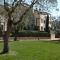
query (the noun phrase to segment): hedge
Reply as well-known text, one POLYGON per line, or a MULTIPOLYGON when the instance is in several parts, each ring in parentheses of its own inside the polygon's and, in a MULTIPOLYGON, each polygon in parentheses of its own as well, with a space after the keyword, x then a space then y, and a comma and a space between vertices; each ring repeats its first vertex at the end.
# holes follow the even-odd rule
MULTIPOLYGON (((21 31, 17 33, 16 36, 21 37, 50 37, 50 33, 46 32, 34 31, 21 31)), ((10 35, 12 36, 16 35, 14 34, 10 35)))

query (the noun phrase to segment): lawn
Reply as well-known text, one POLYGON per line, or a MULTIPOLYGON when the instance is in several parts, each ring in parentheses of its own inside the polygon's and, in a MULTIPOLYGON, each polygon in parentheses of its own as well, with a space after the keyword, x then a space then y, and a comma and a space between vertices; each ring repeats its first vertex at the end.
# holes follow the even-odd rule
MULTIPOLYGON (((15 42, 9 42, 9 44, 10 50, 8 54, 0 55, 0 60, 60 60, 60 42, 50 42, 36 41, 17 41, 15 42)), ((2 50, 3 45, 1 41, 0 46, 0 50, 2 50)))

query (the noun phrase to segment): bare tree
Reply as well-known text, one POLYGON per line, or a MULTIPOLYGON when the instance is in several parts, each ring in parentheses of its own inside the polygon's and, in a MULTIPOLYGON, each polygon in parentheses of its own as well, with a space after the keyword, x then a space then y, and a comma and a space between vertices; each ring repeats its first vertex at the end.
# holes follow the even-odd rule
MULTIPOLYGON (((3 54, 10 52, 9 51, 8 41, 10 32, 11 32, 12 24, 16 25, 17 24, 21 22, 25 14, 32 8, 35 3, 38 3, 36 2, 40 0, 32 0, 31 5, 29 5, 29 6, 22 14, 19 18, 20 19, 16 22, 12 21, 15 19, 12 19, 12 14, 13 14, 15 10, 18 5, 23 3, 25 0, 14 0, 13 3, 10 4, 5 1, 7 0, 4 0, 4 9, 6 10, 8 18, 7 25, 7 27, 5 31, 4 32, 3 36, 4 44, 3 51, 0 53, 3 54)), ((8 0, 8 1, 9 1, 10 0, 8 0)), ((41 1, 42 1, 43 0, 41 0, 41 1)), ((46 0, 44 0, 44 1, 45 1, 46 0)))
MULTIPOLYGON (((23 0, 14 0, 12 4, 9 4, 4 0, 4 8, 8 14, 7 13, 8 18, 7 25, 6 31, 5 29, 3 36, 4 44, 3 50, 0 54, 4 54, 9 52, 9 48, 8 43, 9 35, 11 31, 12 24, 16 25, 17 24, 22 21, 23 17, 30 9, 31 7, 32 9, 33 5, 38 1, 36 0, 32 0, 31 4, 20 17, 19 19, 20 20, 14 23, 12 19, 11 18, 11 17, 17 6, 23 2, 23 0)), ((8 1, 9 1, 10 0, 8 0, 8 1)))

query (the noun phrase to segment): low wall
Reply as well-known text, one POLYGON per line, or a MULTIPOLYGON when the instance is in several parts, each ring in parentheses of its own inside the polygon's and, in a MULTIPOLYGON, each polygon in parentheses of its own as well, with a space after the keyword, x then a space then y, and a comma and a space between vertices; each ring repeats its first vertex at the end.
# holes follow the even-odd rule
POLYGON ((55 37, 56 38, 60 38, 60 34, 56 34, 55 37))

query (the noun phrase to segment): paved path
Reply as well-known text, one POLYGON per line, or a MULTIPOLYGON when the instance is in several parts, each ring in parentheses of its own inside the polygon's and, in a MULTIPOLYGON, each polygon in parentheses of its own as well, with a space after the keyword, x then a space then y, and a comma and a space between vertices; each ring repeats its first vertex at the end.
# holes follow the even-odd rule
MULTIPOLYGON (((45 41, 49 41, 56 40, 60 40, 60 38, 52 38, 54 39, 43 37, 45 38, 37 37, 18 37, 18 39, 16 39, 21 41, 21 40, 25 41, 23 40, 29 41, 27 40, 34 41, 38 40, 45 41)), ((10 37, 9 40, 10 41, 14 41, 14 37, 10 37)), ((3 39, 4 38, 0 37, 0 41, 3 41, 3 39)))

